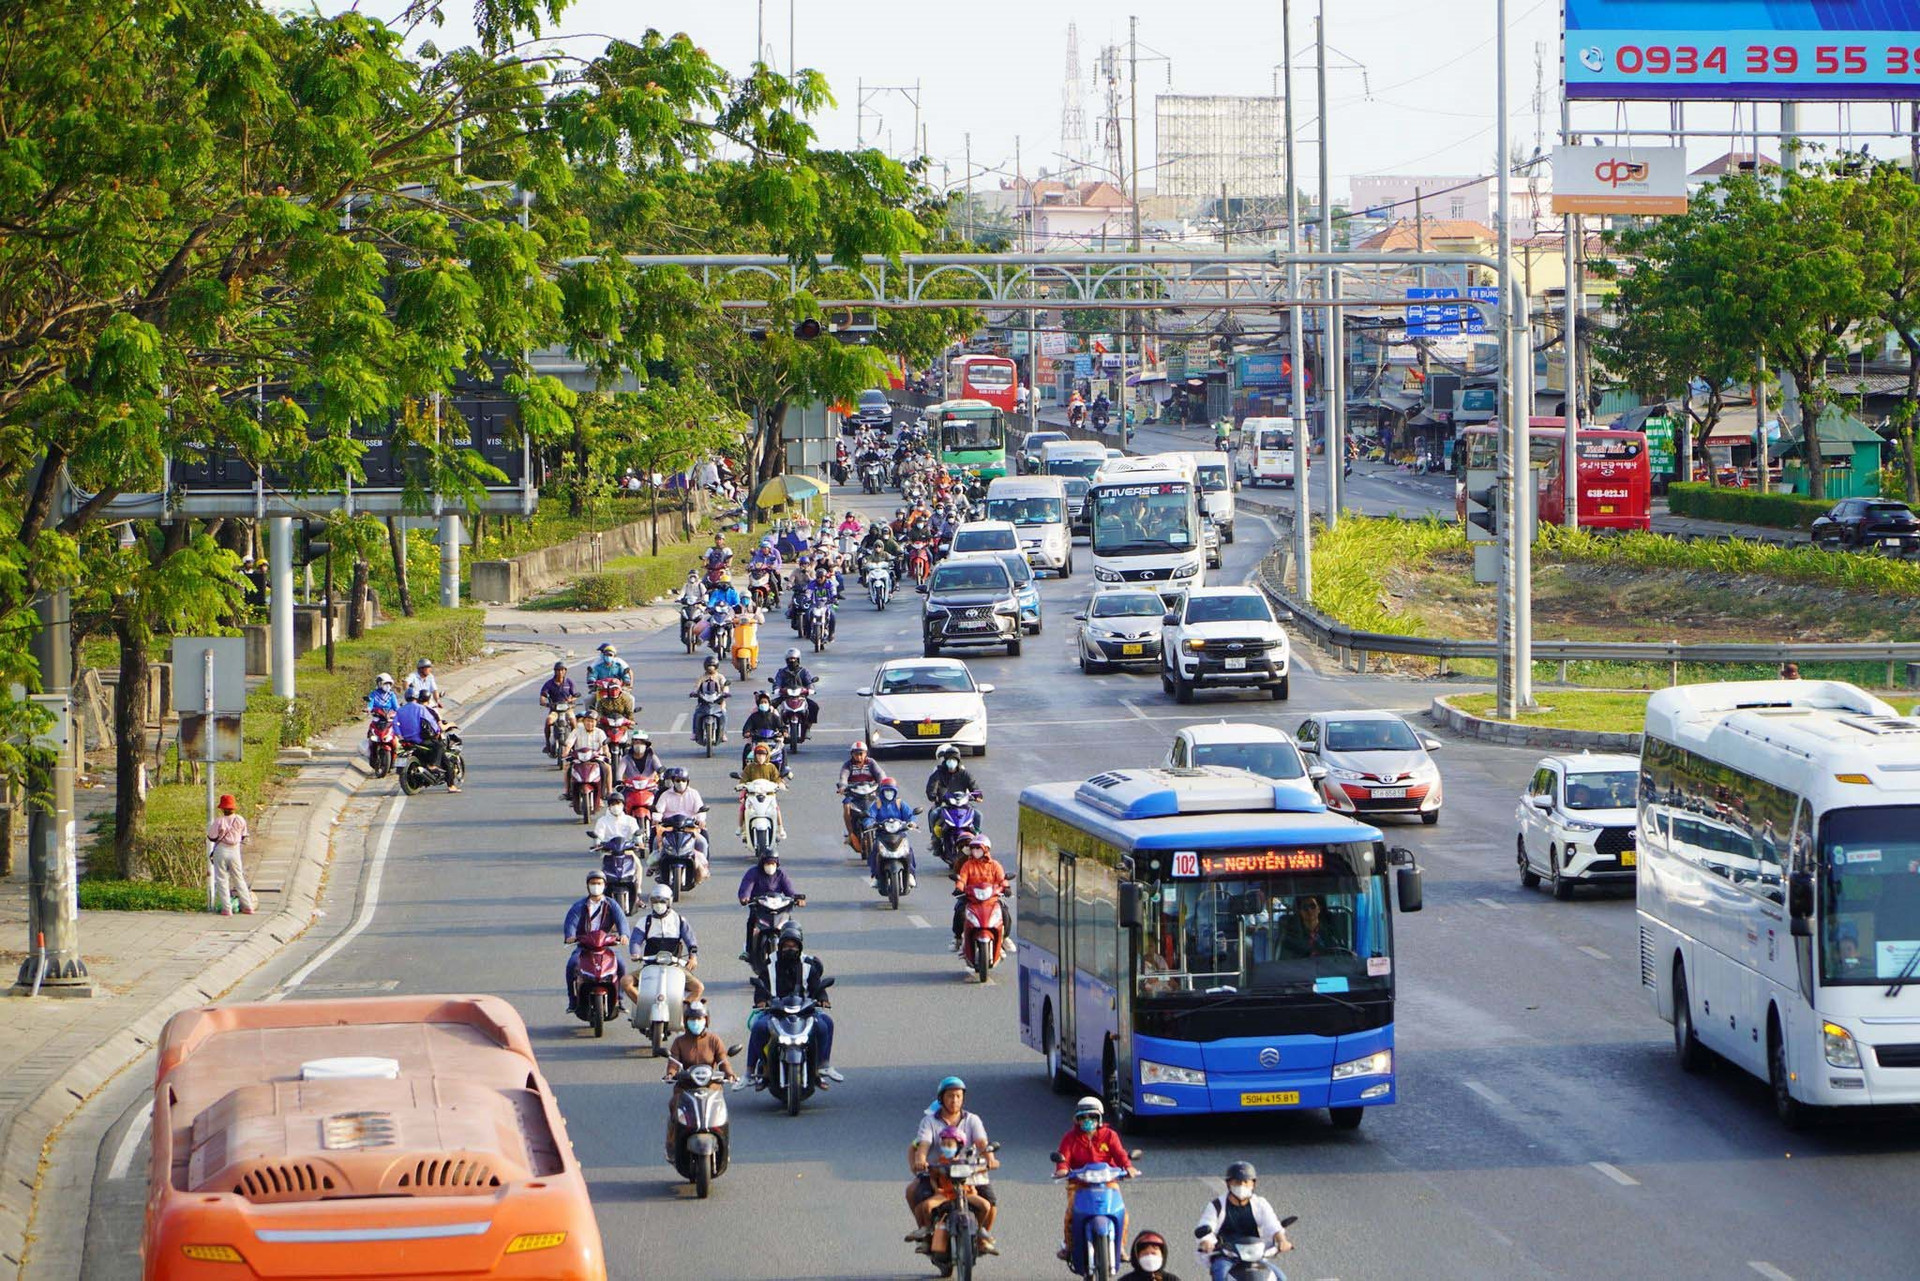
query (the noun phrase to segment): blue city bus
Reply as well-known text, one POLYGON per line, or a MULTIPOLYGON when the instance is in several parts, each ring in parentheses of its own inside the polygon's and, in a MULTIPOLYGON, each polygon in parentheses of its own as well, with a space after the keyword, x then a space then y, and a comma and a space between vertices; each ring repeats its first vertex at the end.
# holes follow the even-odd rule
POLYGON ((1031 785, 1020 794, 1016 930, 1022 1042, 1043 1054, 1056 1090, 1096 1093, 1120 1121, 1191 1114, 1328 1108, 1336 1128, 1356 1128, 1366 1108, 1395 1101, 1393 1050, 1394 955, 1388 868, 1397 869, 1393 894, 1402 913, 1421 909, 1421 879, 1410 850, 1388 849, 1378 829, 1327 811, 1312 790, 1220 767, 1114 770, 1082 782, 1031 785))

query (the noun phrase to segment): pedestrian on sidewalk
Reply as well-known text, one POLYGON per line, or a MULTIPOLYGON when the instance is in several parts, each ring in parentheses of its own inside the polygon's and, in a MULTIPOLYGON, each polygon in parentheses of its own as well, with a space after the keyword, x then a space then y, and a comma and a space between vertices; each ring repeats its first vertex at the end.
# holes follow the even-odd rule
POLYGON ((246 820, 237 813, 237 802, 232 794, 223 794, 218 801, 219 815, 208 824, 209 856, 211 868, 211 882, 219 912, 224 916, 233 915, 233 903, 238 900, 242 914, 254 914, 257 903, 245 879, 242 852, 243 843, 251 838, 246 820))

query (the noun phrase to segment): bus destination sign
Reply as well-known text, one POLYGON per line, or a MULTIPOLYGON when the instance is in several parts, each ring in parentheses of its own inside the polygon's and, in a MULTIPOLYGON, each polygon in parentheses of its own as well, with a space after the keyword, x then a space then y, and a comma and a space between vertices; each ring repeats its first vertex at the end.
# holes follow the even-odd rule
POLYGON ((1160 483, 1120 486, 1100 486, 1102 496, 1109 498, 1119 497, 1124 498, 1161 496, 1186 492, 1187 487, 1184 482, 1164 482, 1160 483))
POLYGON ((1212 855, 1203 853, 1198 860, 1198 873, 1203 877, 1256 875, 1278 873, 1318 872, 1326 870, 1326 852, 1317 848, 1212 855))

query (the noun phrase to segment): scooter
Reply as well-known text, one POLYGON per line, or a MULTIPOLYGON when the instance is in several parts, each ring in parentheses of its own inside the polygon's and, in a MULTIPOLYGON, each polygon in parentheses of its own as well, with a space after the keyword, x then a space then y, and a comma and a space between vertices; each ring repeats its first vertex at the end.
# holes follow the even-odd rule
POLYGON ((575 1014, 593 1027, 595 1037, 603 1036, 605 1024, 621 1012, 618 984, 618 961, 614 950, 617 944, 616 936, 604 930, 589 930, 578 938, 576 945, 578 959, 574 998, 575 1014))
POLYGON ((785 731, 785 742, 791 750, 797 752, 806 740, 808 733, 808 701, 813 691, 810 687, 776 689, 775 697, 780 710, 785 731))
POLYGON ((777 606, 779 596, 777 581, 771 571, 765 568, 750 570, 748 581, 750 594, 756 606, 763 610, 777 606))
POLYGON ((623 837, 614 837, 596 846, 601 854, 601 868, 607 879, 607 894, 630 917, 635 909, 640 870, 640 864, 632 843, 623 837))
POLYGON ((622 805, 624 812, 638 822, 646 845, 651 845, 652 810, 658 791, 657 779, 652 776, 632 779, 622 786, 622 805))
POLYGON ((749 964, 762 971, 774 952, 781 927, 791 919, 793 907, 805 905, 804 897, 796 898, 782 894, 764 894, 749 900, 750 928, 749 964))
POLYGON ((836 629, 833 602, 823 594, 817 594, 809 604, 805 630, 807 636, 812 641, 815 652, 823 651, 832 640, 836 629))
POLYGON ((980 812, 973 803, 979 799, 979 793, 953 791, 945 794, 940 805, 935 809, 931 824, 935 837, 935 852, 951 867, 956 862, 959 852, 959 837, 964 833, 974 833, 979 831, 981 820, 980 812))
POLYGON ((395 726, 395 713, 383 709, 372 712, 367 731, 369 764, 375 777, 384 778, 391 772, 397 758, 399 738, 395 726))
MULTIPOLYGON (((782 786, 761 778, 739 785, 745 796, 745 830, 747 842, 756 861, 764 855, 777 853, 777 840, 780 827, 780 818, 777 794, 782 786)), ((738 780, 740 774, 736 772, 729 776, 738 780)))
POLYGON ((700 690, 689 696, 697 700, 693 723, 693 734, 695 743, 704 748, 706 756, 710 758, 713 754, 713 748, 724 738, 725 724, 725 703, 728 696, 715 691, 700 690))
POLYGON ((710 1196, 712 1181, 728 1169, 730 1152, 728 1112, 721 1071, 709 1065, 703 1064, 681 1069, 673 1079, 673 1163, 676 1170, 695 1185, 697 1196, 703 1199, 710 1196))
POLYGON ((890 907, 897 910, 901 899, 911 891, 910 873, 912 862, 909 833, 915 825, 898 818, 889 818, 882 821, 869 837, 874 843, 873 854, 879 893, 887 898, 890 907))
MULTIPOLYGON (((698 881, 694 842, 699 833, 700 821, 688 815, 677 814, 660 821, 656 858, 653 873, 655 880, 672 891, 677 899, 694 888, 698 881)), ((702 807, 701 814, 707 813, 707 807, 702 807)))
POLYGON ((575 718, 573 700, 568 699, 554 705, 549 711, 545 727, 544 753, 552 758, 558 759, 564 743, 574 727, 575 718))
MULTIPOLYGON (((815 1092, 818 1078, 818 1052, 814 1037, 818 1004, 810 997, 797 993, 774 999, 760 1015, 771 1021, 761 1072, 759 1088, 768 1091, 783 1104, 789 1116, 797 1116, 803 1101, 815 1092)), ((835 980, 831 977, 824 980, 824 986, 831 987, 835 980)))
MULTIPOLYGON (((1279 1274, 1277 1269, 1267 1261, 1283 1253, 1276 1244, 1258 1237, 1222 1237, 1217 1240, 1216 1247, 1209 1256, 1209 1262, 1222 1259, 1232 1260, 1226 1274, 1228 1281, 1273 1281, 1279 1274)), ((1289 1228, 1298 1221, 1298 1216, 1289 1216, 1281 1220, 1281 1227, 1289 1228)))
POLYGON ((869 495, 876 495, 881 492, 884 475, 883 466, 878 460, 867 460, 860 465, 860 474, 863 491, 869 495))
POLYGON ((879 784, 874 782, 848 784, 842 795, 843 809, 850 812, 854 837, 854 856, 866 859, 871 851, 872 830, 867 822, 867 816, 877 794, 879 784))
POLYGON ((568 772, 570 800, 583 825, 589 823, 602 804, 602 794, 605 784, 605 764, 599 756, 576 751, 568 760, 568 772))
POLYGON ((924 540, 915 539, 909 546, 907 561, 907 573, 917 587, 925 584, 931 572, 932 564, 932 555, 928 543, 924 540))
POLYGON ((608 738, 608 751, 614 773, 618 775, 622 758, 630 754, 633 720, 624 716, 612 713, 601 716, 600 727, 608 738))
POLYGON ((774 731, 762 730, 756 732, 751 740, 743 745, 741 762, 743 767, 750 761, 752 747, 761 741, 769 745, 769 761, 775 765, 783 777, 787 777, 784 743, 779 733, 774 731))
POLYGON ((461 751, 461 739, 457 731, 449 724, 443 727, 444 765, 441 769, 429 767, 417 753, 416 745, 402 741, 398 746, 406 758, 397 771, 401 792, 410 796, 427 787, 450 783, 457 786, 464 777, 464 761, 461 751))
POLYGON ((877 610, 884 611, 894 591, 893 569, 884 557, 877 557, 867 563, 864 572, 864 582, 870 599, 877 610))
POLYGON ((946 1174, 958 1194, 938 1211, 932 1225, 935 1230, 929 1256, 941 1276, 952 1276, 958 1281, 970 1281, 979 1258, 978 1239, 983 1233, 966 1192, 987 1183, 988 1169, 987 1154, 999 1151, 999 1143, 989 1143, 984 1150, 974 1147, 964 1148, 950 1160, 941 1160, 937 1155, 929 1158, 929 1168, 937 1168, 946 1174))
MULTIPOLYGON (((1119 1238, 1126 1216, 1125 1205, 1117 1185, 1138 1172, 1103 1163, 1093 1163, 1055 1178, 1075 1183, 1071 1217, 1069 1269, 1075 1276, 1094 1281, 1112 1281, 1120 1275, 1119 1266, 1123 1249, 1119 1238)), ((1057 1164, 1062 1158, 1056 1153, 1053 1158, 1057 1164)), ((1130 1158, 1137 1158, 1138 1153, 1129 1153, 1130 1158)))
POLYGON ((978 983, 985 984, 991 971, 1001 961, 1005 932, 1002 896, 989 886, 975 886, 970 891, 963 907, 963 945, 961 954, 964 964, 976 975, 978 983))
POLYGON ((636 973, 637 997, 631 1020, 635 1029, 648 1037, 654 1057, 664 1057, 674 1027, 681 1026, 685 1001, 686 981, 686 958, 678 950, 653 952, 645 957, 636 973))
POLYGON ((724 661, 730 656, 732 645, 732 613, 730 608, 725 606, 715 606, 708 611, 704 640, 715 657, 724 661))
POLYGON ((680 639, 688 654, 694 653, 699 643, 697 628, 703 614, 703 605, 697 602, 683 599, 680 608, 680 639))

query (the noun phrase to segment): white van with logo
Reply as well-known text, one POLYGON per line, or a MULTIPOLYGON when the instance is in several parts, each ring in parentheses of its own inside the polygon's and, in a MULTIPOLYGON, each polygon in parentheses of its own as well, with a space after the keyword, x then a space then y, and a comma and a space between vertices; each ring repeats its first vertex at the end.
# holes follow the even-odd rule
POLYGON ((1062 477, 1049 475, 1005 476, 991 481, 984 502, 983 517, 990 521, 1006 521, 1013 525, 1023 552, 1035 571, 1050 571, 1065 579, 1072 575, 1072 543, 1065 485, 1062 477))
POLYGON ((1222 543, 1234 542, 1235 504, 1235 483, 1231 462, 1227 454, 1221 451, 1193 451, 1184 455, 1193 461, 1200 491, 1203 511, 1219 534, 1222 543))
POLYGON ((1289 417, 1248 417, 1242 422, 1243 448, 1248 460, 1247 473, 1253 485, 1278 484, 1290 488, 1295 484, 1294 462, 1295 420, 1289 417))
POLYGON ((1086 513, 1086 494, 1094 475, 1108 459, 1106 447, 1094 441, 1050 441, 1042 447, 1041 474, 1060 477, 1065 481, 1071 530, 1077 534, 1089 534, 1086 513))

